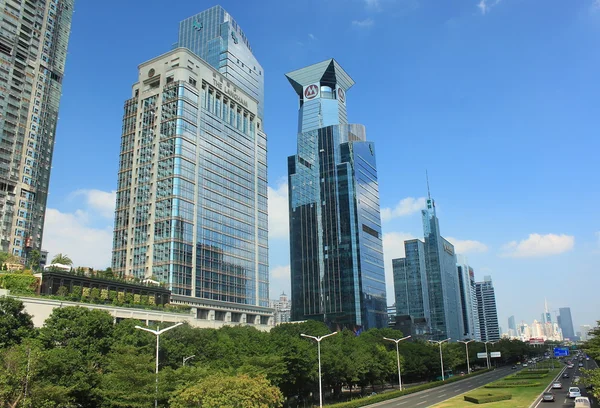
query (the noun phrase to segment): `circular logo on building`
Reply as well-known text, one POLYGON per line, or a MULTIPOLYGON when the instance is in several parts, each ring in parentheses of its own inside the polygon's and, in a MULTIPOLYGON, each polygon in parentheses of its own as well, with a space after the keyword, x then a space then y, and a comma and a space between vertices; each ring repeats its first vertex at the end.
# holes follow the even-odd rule
POLYGON ((148 77, 153 77, 155 75, 155 71, 153 68, 149 70, 148 73, 148 77))
POLYGON ((342 102, 343 103, 345 103, 345 93, 343 89, 342 88, 338 88, 337 92, 338 96, 338 100, 342 102))
POLYGON ((304 92, 304 96, 306 100, 314 99, 318 94, 318 86, 314 84, 307 87, 304 92))

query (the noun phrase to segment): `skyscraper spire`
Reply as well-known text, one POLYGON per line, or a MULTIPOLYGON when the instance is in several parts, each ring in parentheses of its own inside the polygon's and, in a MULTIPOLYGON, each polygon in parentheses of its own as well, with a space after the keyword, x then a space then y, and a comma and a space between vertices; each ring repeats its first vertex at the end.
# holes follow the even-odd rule
POLYGON ((544 310, 547 315, 548 313, 548 305, 546 297, 545 300, 545 308, 544 310))
POLYGON ((428 197, 429 201, 431 199, 430 190, 429 182, 428 177, 428 172, 426 169, 426 179, 427 187, 428 197))

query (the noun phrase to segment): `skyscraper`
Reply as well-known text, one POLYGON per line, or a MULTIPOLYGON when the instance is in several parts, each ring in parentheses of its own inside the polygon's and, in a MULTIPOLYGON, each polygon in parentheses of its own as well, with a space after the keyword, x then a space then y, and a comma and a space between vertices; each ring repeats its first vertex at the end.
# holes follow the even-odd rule
POLYGON ((571 311, 569 307, 559 308, 560 322, 560 328, 562 332, 563 338, 568 339, 573 339, 575 336, 574 327, 571 314, 571 311))
POLYGON ((509 330, 513 330, 516 332, 517 329, 516 328, 515 318, 514 315, 513 315, 508 318, 508 326, 509 330))
POLYGON ((480 335, 477 308, 477 304, 474 273, 473 268, 469 266, 465 257, 459 257, 459 262, 457 265, 457 270, 460 294, 461 314, 463 325, 463 337, 471 339, 479 339, 480 335))
POLYGON ((288 158, 291 275, 292 285, 292 320, 314 319, 323 321, 332 326, 369 329, 386 327, 386 295, 378 185, 374 143, 367 141, 364 125, 348 124, 346 112, 346 93, 355 83, 335 60, 331 59, 288 73, 286 76, 299 97, 299 112, 297 154, 288 158))
POLYGON ((455 340, 463 339, 463 327, 461 312, 459 286, 456 265, 456 257, 453 245, 441 236, 434 200, 429 197, 427 201, 427 207, 422 212, 425 240, 425 261, 430 304, 432 338, 439 341, 449 337, 455 340))
POLYGON ((264 111, 264 73, 261 66, 254 55, 248 39, 238 24, 222 7, 217 5, 188 18, 180 22, 177 46, 188 48, 207 63, 216 69, 228 80, 258 102, 257 116, 262 119, 264 111))
POLYGON ((113 269, 118 273, 141 278, 148 277, 167 283, 177 301, 195 305, 200 317, 215 314, 226 321, 239 322, 254 322, 269 304, 269 289, 267 225, 267 171, 266 138, 258 111, 259 101, 234 84, 231 75, 226 76, 186 48, 177 48, 139 66, 138 82, 133 85, 132 98, 125 102, 113 249, 113 269))
POLYGON ((421 240, 413 239, 404 242, 405 250, 405 258, 392 259, 394 282, 396 313, 397 316, 408 315, 414 318, 424 318, 429 323, 431 319, 430 312, 429 297, 425 264, 425 255, 424 244, 421 240))
POLYGON ((483 282, 476 282, 476 293, 481 337, 481 341, 495 341, 500 339, 500 333, 495 296, 495 292, 492 281, 491 276, 485 276, 483 282))
POLYGON ((37 1, 13 0, 2 2, 3 12, 0 16, 0 126, 2 130, 0 149, 0 217, 2 225, 0 232, 0 250, 20 257, 25 261, 29 251, 41 249, 50 174, 58 115, 73 9, 74 0, 37 1))

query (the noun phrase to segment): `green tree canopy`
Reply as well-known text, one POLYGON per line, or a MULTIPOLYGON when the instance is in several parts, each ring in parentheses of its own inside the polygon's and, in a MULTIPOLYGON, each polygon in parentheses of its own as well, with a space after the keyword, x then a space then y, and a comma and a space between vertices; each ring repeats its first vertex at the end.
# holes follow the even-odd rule
POLYGON ((34 334, 34 329, 31 316, 25 312, 23 302, 17 299, 5 296, 0 297, 0 348, 6 348, 19 343, 25 338, 30 337, 34 334))
POLYGON ((234 408, 262 408, 281 407, 283 403, 283 396, 278 388, 272 385, 263 377, 250 377, 246 375, 228 376, 221 374, 217 374, 204 378, 195 384, 181 390, 170 400, 170 408, 190 408, 194 407, 213 408, 229 407, 234 408))

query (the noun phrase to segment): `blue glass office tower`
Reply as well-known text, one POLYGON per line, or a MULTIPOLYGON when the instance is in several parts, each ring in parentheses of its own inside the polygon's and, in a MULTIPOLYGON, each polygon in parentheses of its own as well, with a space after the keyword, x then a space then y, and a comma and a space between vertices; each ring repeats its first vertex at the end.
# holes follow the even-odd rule
POLYGON ((395 259, 392 260, 395 295, 396 311, 397 315, 410 315, 413 319, 420 318, 424 318, 429 323, 431 319, 430 313, 429 298, 425 260, 425 252, 424 243, 419 239, 409 240, 404 242, 405 250, 405 258, 395 259))
POLYGON ((427 207, 422 212, 425 240, 425 260, 430 303, 431 329, 432 339, 441 340, 448 338, 455 340, 462 339, 463 335, 458 278, 456 271, 456 256, 454 250, 454 246, 440 235, 439 222, 436 213, 434 200, 429 197, 427 201, 427 207))
POLYGON ((366 140, 365 126, 347 123, 346 106, 346 93, 355 83, 334 59, 330 59, 286 74, 299 99, 297 154, 288 158, 291 275, 292 283, 292 320, 320 319, 333 327, 363 329, 387 327, 386 295, 378 185, 374 143, 366 140))
POLYGON ((178 40, 176 46, 188 48, 206 62, 216 69, 226 78, 258 102, 258 116, 262 119, 264 111, 264 73, 262 68, 253 53, 249 42, 245 34, 233 18, 220 6, 215 6, 180 22, 178 40))

